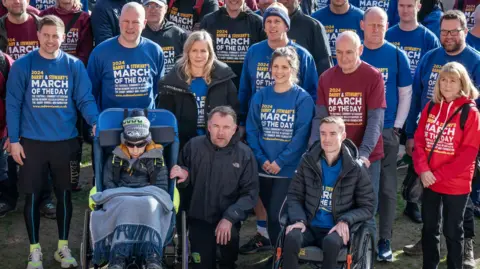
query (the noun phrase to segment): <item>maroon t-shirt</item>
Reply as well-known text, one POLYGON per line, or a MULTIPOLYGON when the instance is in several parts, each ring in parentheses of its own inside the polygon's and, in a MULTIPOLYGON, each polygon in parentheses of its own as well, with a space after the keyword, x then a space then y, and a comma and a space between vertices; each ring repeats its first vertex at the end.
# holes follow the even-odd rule
POLYGON ((24 24, 15 24, 11 22, 6 17, 5 23, 7 34, 8 39, 7 54, 11 56, 15 60, 39 47, 39 44, 37 34, 37 28, 35 20, 31 15, 28 19, 24 24))
MULTIPOLYGON (((322 74, 319 81, 317 104, 326 107, 330 116, 339 116, 345 120, 347 137, 353 141, 358 148, 361 145, 366 128, 367 122, 367 111, 380 108, 386 108, 385 94, 383 77, 378 70, 364 62, 362 62, 355 72, 348 74, 343 73, 342 69, 337 65, 329 69, 322 74)), ((371 154, 369 160, 373 162, 383 158, 383 140, 381 134, 379 140, 371 154)))

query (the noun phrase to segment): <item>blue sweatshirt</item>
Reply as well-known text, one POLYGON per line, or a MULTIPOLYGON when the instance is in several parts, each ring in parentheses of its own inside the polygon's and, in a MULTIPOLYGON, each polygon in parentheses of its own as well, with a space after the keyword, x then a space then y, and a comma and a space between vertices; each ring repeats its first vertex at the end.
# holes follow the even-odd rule
POLYGON ((362 60, 375 67, 381 72, 384 80, 386 97, 386 101, 387 107, 385 111, 384 122, 384 129, 393 128, 397 114, 398 102, 398 87, 404 87, 412 85, 412 78, 408 58, 404 51, 400 50, 389 42, 385 42, 383 46, 375 50, 371 50, 365 47, 361 56, 362 60))
MULTIPOLYGON (((273 85, 274 81, 271 72, 270 64, 271 56, 274 51, 268 44, 268 39, 251 46, 247 52, 243 65, 238 97, 241 105, 240 111, 241 113, 240 118, 243 119, 246 117, 252 96, 259 90, 264 87, 273 85)), ((313 100, 316 100, 317 92, 318 76, 314 60, 310 53, 298 44, 289 41, 288 46, 294 46, 299 57, 300 66, 298 74, 298 85, 307 91, 311 96, 313 100)))
POLYGON ((312 119, 314 115, 314 104, 313 100, 309 94, 297 85, 294 85, 289 91, 282 93, 276 93, 273 86, 266 87, 257 92, 252 99, 252 103, 249 111, 246 125, 247 141, 255 156, 259 166, 259 171, 268 172, 263 171, 262 166, 268 160, 271 164, 275 161, 281 169, 277 176, 291 178, 301 158, 302 154, 306 151, 310 129, 312 119))
POLYGON ((92 83, 93 89, 93 94, 97 102, 100 111, 110 108, 146 108, 151 109, 155 108, 155 99, 157 95, 157 83, 164 73, 164 55, 159 45, 142 36, 139 45, 135 48, 127 48, 122 46, 119 42, 117 36, 104 42, 96 47, 91 54, 88 63, 88 73, 92 83))
POLYGON ((121 13, 122 7, 131 0, 97 0, 94 8, 91 15, 91 22, 94 39, 95 43, 97 46, 104 41, 120 34, 119 23, 119 17, 121 13))
POLYGON ((383 9, 387 13, 389 25, 392 26, 398 23, 399 21, 398 9, 397 4, 397 0, 350 0, 349 3, 359 8, 364 11, 368 9, 370 7, 379 7, 383 9))
POLYGON ((331 50, 334 64, 337 64, 336 55, 336 47, 335 49, 336 40, 339 34, 346 30, 350 30, 357 33, 362 41, 363 39, 363 31, 360 26, 360 21, 363 19, 364 13, 362 10, 352 5, 351 4, 347 13, 339 15, 332 12, 329 6, 323 8, 312 14, 312 17, 319 21, 324 25, 330 45, 331 50))
POLYGON ((415 30, 411 31, 405 31, 401 29, 398 24, 390 28, 387 32, 385 39, 394 45, 402 49, 406 54, 409 60, 412 78, 414 75, 417 67, 421 58, 429 51, 433 49, 441 46, 439 41, 435 34, 420 24, 415 30))
POLYGON ((420 113, 433 95, 435 84, 441 69, 446 63, 456 61, 463 65, 469 73, 470 77, 477 88, 480 84, 480 54, 468 45, 460 54, 453 56, 448 55, 442 47, 430 51, 422 58, 418 67, 417 68, 413 82, 412 102, 406 124, 406 130, 407 138, 412 138, 417 127, 417 120, 420 113))
MULTIPOLYGON (((30 6, 34 7, 39 10, 42 11, 48 9, 48 8, 56 6, 56 0, 30 0, 29 2, 30 6)), ((89 12, 88 3, 90 1, 86 0, 81 0, 82 8, 82 10, 88 13, 89 12)))
POLYGON ((475 36, 469 32, 466 38, 466 40, 467 44, 473 48, 478 51, 480 51, 480 38, 475 36))
POLYGON ((443 13, 440 7, 436 6, 431 13, 428 14, 421 23, 431 31, 440 39, 440 20, 443 15, 443 13))
POLYGON ((34 51, 20 58, 12 65, 7 83, 7 91, 6 102, 8 134, 12 143, 18 142, 20 137, 42 141, 62 141, 77 137, 78 133, 76 128, 77 116, 77 108, 90 126, 96 124, 98 116, 97 106, 91 92, 91 85, 83 63, 76 58, 61 51, 56 59, 46 59, 39 55, 38 49, 34 51))
POLYGON ((322 195, 320 199, 320 203, 314 218, 311 223, 311 226, 323 228, 330 229, 335 226, 332 210, 332 196, 334 188, 340 174, 342 167, 342 161, 341 157, 330 167, 327 162, 324 158, 321 158, 319 164, 316 164, 321 166, 322 176, 321 174, 322 190, 322 195))

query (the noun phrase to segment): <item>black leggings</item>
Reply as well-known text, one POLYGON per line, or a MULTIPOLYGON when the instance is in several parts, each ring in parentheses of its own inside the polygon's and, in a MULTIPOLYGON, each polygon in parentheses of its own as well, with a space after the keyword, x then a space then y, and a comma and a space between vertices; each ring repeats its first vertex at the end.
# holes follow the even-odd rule
MULTIPOLYGON (((40 193, 34 194, 26 194, 25 198, 24 217, 29 238, 30 244, 35 244, 39 243, 40 212, 40 204, 42 201, 42 197, 40 193)), ((59 236, 59 240, 68 240, 69 230, 72 214, 72 208, 71 191, 66 190, 62 191, 57 191, 56 189, 55 194, 57 199, 56 216, 58 230, 59 236)))

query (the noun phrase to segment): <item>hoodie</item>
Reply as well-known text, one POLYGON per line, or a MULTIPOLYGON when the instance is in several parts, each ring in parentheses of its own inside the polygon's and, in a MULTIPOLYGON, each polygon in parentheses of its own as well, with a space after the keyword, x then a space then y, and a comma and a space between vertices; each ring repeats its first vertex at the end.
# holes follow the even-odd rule
POLYGON ((453 9, 456 9, 462 11, 466 18, 467 24, 468 29, 470 29, 474 26, 475 22, 475 11, 476 7, 479 3, 479 1, 477 0, 455 0, 455 3, 453 9), (462 3, 462 6, 459 6, 459 3, 462 3))
POLYGON ((427 15, 421 23, 431 31, 440 39, 440 20, 443 15, 443 12, 440 7, 436 6, 432 11, 431 13, 427 15))
POLYGON ((166 20, 165 19, 159 31, 153 31, 147 24, 145 28, 142 33, 142 36, 147 38, 159 45, 162 49, 164 54, 165 60, 164 59, 165 67, 165 74, 167 74, 174 66, 176 62, 180 57, 183 52, 183 47, 186 40, 188 36, 186 32, 181 28, 177 26, 173 23, 166 20))
POLYGON ((444 194, 455 195, 461 195, 471 193, 471 184, 475 167, 475 161, 480 145, 480 115, 476 107, 471 106, 463 132, 460 127, 460 120, 461 112, 457 113, 447 126, 441 135, 429 163, 427 158, 431 151, 434 142, 439 132, 445 123, 458 108, 464 104, 468 103, 475 104, 473 100, 468 99, 465 97, 460 97, 455 100, 448 103, 443 101, 439 104, 435 104, 427 116, 428 105, 423 109, 419 123, 414 138, 414 147, 413 156, 414 168, 418 175, 428 171, 432 172, 436 179, 435 183, 428 187, 433 191, 444 194))
POLYGON ((120 34, 119 23, 119 18, 123 5, 132 1, 126 0, 101 0, 97 1, 91 15, 91 21, 93 32, 95 44, 98 45, 104 41, 120 34))
POLYGON ((65 10, 57 7, 51 7, 41 12, 40 16, 50 15, 54 15, 60 18, 66 26, 72 20, 76 13, 80 13, 80 15, 75 23, 71 27, 68 33, 67 33, 65 41, 62 43, 61 48, 65 52, 75 56, 81 60, 87 66, 88 57, 93 49, 93 35, 91 27, 90 17, 88 13, 80 10, 81 9, 74 9, 70 11, 65 10))

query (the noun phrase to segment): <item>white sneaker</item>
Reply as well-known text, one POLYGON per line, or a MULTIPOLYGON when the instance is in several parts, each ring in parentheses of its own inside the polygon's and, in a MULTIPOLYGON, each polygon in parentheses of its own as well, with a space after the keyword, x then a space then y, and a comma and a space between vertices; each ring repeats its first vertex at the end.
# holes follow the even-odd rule
POLYGON ((78 265, 77 261, 73 258, 71 254, 71 250, 67 247, 69 246, 63 246, 62 248, 57 250, 54 254, 54 257, 57 262, 61 263, 61 267, 64 268, 76 268, 78 265))
POLYGON ((43 257, 43 255, 40 248, 36 248, 29 254, 28 261, 27 269, 43 269, 42 261, 43 257))

